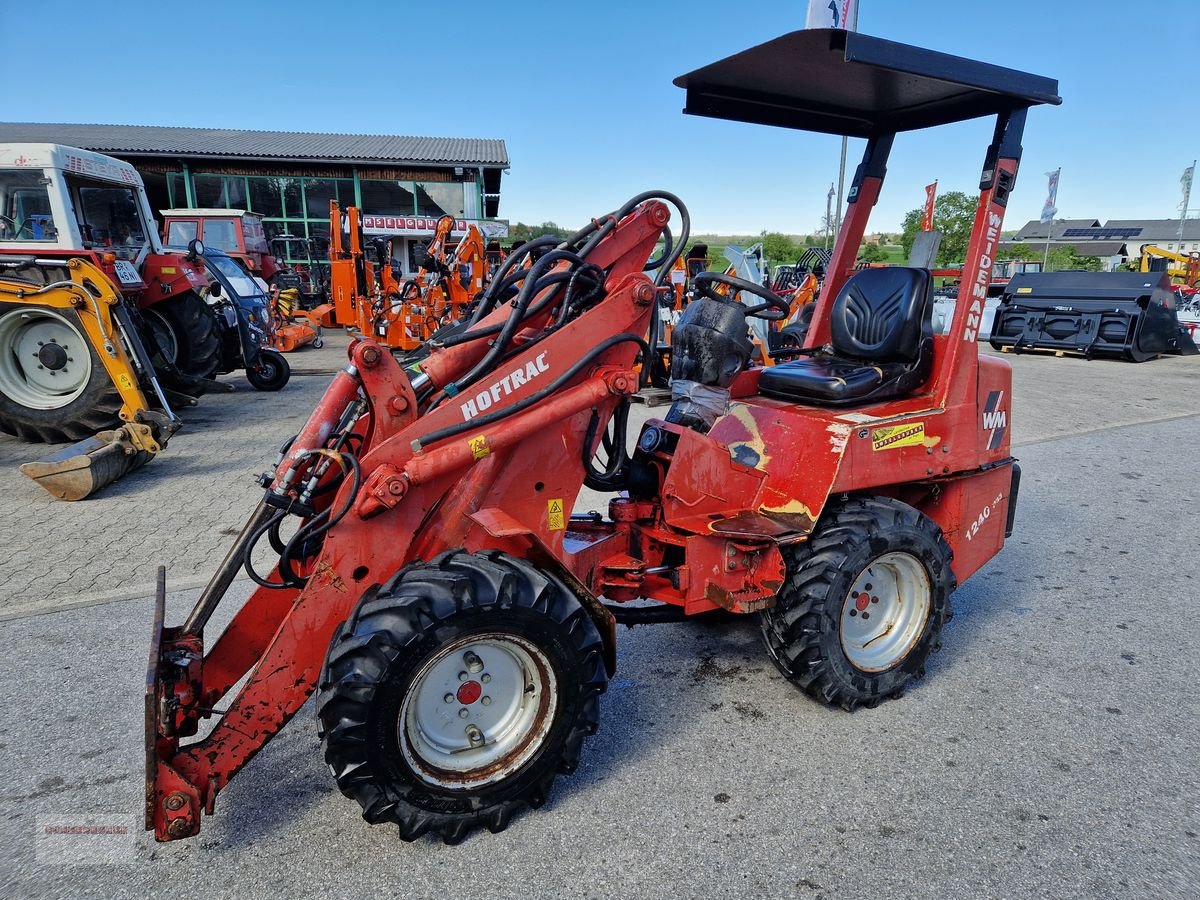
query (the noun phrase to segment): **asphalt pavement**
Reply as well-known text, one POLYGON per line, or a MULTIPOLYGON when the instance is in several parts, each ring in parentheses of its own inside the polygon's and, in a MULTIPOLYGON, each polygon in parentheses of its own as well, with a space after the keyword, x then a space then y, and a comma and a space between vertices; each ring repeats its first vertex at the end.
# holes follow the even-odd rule
MULTIPOLYGON (((223 792, 198 838, 159 846, 139 832, 143 772, 141 708, 151 602, 131 595, 23 596, 2 611, 0 672, 9 700, 0 709, 0 897, 137 897, 168 894, 493 898, 510 897, 1196 897, 1200 883, 1200 794, 1196 777, 1200 559, 1200 487, 1194 456, 1200 434, 1200 357, 1136 365, 1026 356, 1015 360, 1014 431, 1024 473, 1016 532, 1002 553, 954 595, 955 616, 925 678, 901 699, 851 714, 817 705, 786 683, 764 656, 754 621, 692 622, 619 631, 619 670, 602 703, 602 731, 586 743, 580 771, 559 781, 546 807, 519 815, 502 835, 478 834, 454 848, 427 839, 405 845, 391 828, 367 825, 321 762, 311 702, 223 792), (106 836, 71 834, 73 822, 118 831, 106 836)), ((178 482, 200 480, 215 506, 244 508, 176 525, 182 540, 211 543, 207 529, 238 528, 254 500, 228 497, 228 487, 272 455, 246 444, 178 482)), ((10 560, 50 578, 54 556, 9 520, 10 560)), ((259 427, 284 430, 312 404, 304 387, 259 427)), ((181 621, 197 591, 172 593, 167 621, 181 621)), ((127 498, 109 524, 117 533, 137 507, 127 498)), ((134 477, 168 479, 166 456, 134 477)), ((230 602, 249 593, 239 581, 230 602)), ((41 508, 22 494, 20 509, 41 508)))

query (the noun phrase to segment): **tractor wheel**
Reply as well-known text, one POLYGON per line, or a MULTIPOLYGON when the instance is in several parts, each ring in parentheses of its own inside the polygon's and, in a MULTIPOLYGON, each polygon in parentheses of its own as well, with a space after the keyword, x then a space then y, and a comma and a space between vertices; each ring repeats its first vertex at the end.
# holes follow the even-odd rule
MULTIPOLYGON (((189 292, 157 303, 140 311, 148 332, 145 342, 157 369, 160 359, 170 363, 185 375, 205 379, 213 378, 219 370, 221 359, 221 344, 214 313, 199 295, 189 292)), ((167 382, 173 381, 168 374, 167 382)))
POLYGON ((927 656, 940 646, 941 627, 949 617, 949 600, 956 583, 951 567, 952 552, 937 526, 914 508, 891 498, 850 499, 827 512, 807 544, 793 549, 787 557, 788 576, 775 606, 760 613, 762 635, 769 654, 784 675, 808 694, 848 710, 900 696, 909 680, 923 676, 927 656))
POLYGON ((275 350, 263 349, 260 353, 259 364, 258 368, 246 368, 246 375, 251 385, 259 391, 274 392, 281 390, 288 382, 290 378, 290 365, 282 354, 275 350))
POLYGON ((34 305, 5 305, 0 305, 0 430, 31 442, 74 442, 120 425, 121 400, 97 352, 72 314, 34 305))
POLYGON ((395 822, 403 839, 410 842, 429 832, 455 844, 479 826, 499 833, 522 806, 541 807, 557 774, 571 774, 578 766, 583 740, 598 729, 599 698, 607 683, 600 635, 586 610, 562 582, 525 561, 494 552, 449 551, 430 562, 408 566, 382 587, 369 591, 333 639, 320 680, 318 703, 319 730, 325 758, 343 793, 359 802, 369 823, 395 822))

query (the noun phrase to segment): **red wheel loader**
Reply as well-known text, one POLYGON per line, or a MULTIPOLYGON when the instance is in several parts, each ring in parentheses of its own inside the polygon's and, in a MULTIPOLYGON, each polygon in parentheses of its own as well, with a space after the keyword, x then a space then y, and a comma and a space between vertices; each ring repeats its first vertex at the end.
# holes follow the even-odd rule
POLYGON ((146 689, 146 825, 162 841, 194 835, 230 781, 315 692, 323 754, 342 792, 360 803, 367 822, 396 824, 404 840, 430 834, 454 843, 480 827, 499 832, 524 806, 542 806, 556 777, 575 770, 584 740, 599 727, 599 700, 615 667, 615 624, 669 620, 716 610, 759 616, 767 654, 799 689, 849 710, 901 694, 938 646, 952 591, 1001 549, 1012 526, 1019 472, 1010 451, 1011 370, 1002 359, 978 357, 975 336, 1007 202, 1014 186, 1028 107, 1059 102, 1055 81, 843 31, 791 33, 680 77, 691 114, 867 138, 846 218, 805 343, 769 369, 752 365, 747 318, 783 316, 786 302, 764 288, 759 303, 740 303, 716 290, 726 276, 706 274, 671 336, 672 408, 643 427, 632 453, 626 450, 626 415, 656 300, 676 259, 661 260, 655 280, 642 272, 675 207, 681 217, 675 254, 688 243, 688 214, 670 194, 644 193, 570 237, 529 242, 506 260, 463 331, 429 345, 428 356, 404 366, 375 342, 360 339, 304 428, 282 448, 274 470, 263 475, 264 496, 185 623, 165 628, 162 571, 146 689), (986 151, 963 288, 948 336, 931 333, 932 282, 926 269, 852 269, 895 134, 981 116, 995 116, 994 139, 986 151), (271 573, 248 571, 260 586, 216 639, 205 631, 226 590, 263 539, 279 553, 271 573), (582 485, 614 492, 606 517, 571 514, 582 485), (506 277, 538 252, 518 284, 506 277))

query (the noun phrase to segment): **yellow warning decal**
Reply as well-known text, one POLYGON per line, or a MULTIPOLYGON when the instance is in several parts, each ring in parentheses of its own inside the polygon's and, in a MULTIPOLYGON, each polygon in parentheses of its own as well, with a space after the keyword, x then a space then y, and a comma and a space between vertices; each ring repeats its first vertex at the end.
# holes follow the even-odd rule
POLYGON ((485 457, 491 453, 486 434, 481 434, 470 438, 469 437, 468 442, 472 455, 475 460, 479 460, 485 457))
POLYGON ((1033 287, 1020 287, 1016 290, 1018 294, 1028 294, 1033 292, 1033 287))
POLYGON ((165 266, 160 269, 161 274, 167 274, 172 275, 177 274, 177 269, 174 267, 165 267, 165 266))
POLYGON ((565 518, 563 506, 563 502, 561 498, 547 500, 548 516, 548 528, 551 530, 563 530, 565 527, 565 518))
POLYGON ((873 429, 871 434, 873 450, 877 451, 893 449, 901 447, 921 445, 925 442, 924 422, 917 422, 900 425, 873 429))
POLYGON ((131 377, 126 373, 118 373, 117 379, 119 388, 123 390, 132 390, 134 386, 131 377))

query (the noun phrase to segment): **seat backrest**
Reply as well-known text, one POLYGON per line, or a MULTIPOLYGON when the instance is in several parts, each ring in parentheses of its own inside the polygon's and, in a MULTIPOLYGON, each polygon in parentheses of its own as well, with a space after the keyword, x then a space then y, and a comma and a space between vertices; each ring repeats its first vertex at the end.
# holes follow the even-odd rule
POLYGON ((928 270, 908 267, 883 267, 859 270, 845 284, 834 302, 831 324, 831 340, 835 355, 875 362, 915 362, 921 354, 923 340, 931 337, 932 279, 928 270))

